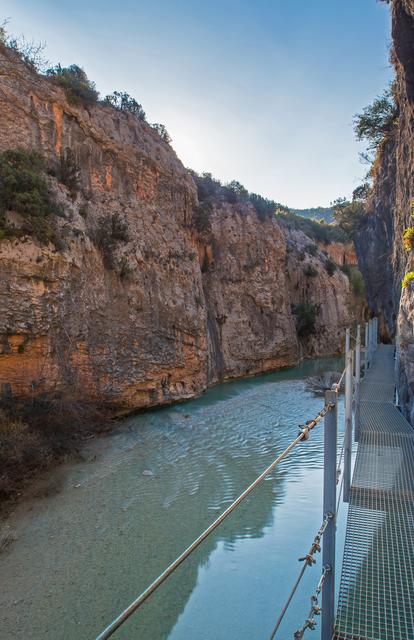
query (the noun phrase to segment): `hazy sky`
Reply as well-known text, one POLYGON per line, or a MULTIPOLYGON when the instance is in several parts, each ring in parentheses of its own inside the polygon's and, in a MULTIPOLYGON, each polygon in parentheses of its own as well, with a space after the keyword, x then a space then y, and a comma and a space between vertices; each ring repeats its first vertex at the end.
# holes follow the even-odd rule
POLYGON ((9 31, 47 42, 47 57, 52 63, 82 65, 103 94, 124 89, 142 103, 150 122, 164 122, 173 140, 173 146, 185 165, 199 171, 209 171, 225 182, 236 178, 249 189, 293 207, 327 205, 338 196, 349 196, 367 170, 358 160, 359 145, 354 141, 352 117, 385 88, 391 76, 388 54, 390 41, 389 8, 374 0, 73 0, 1 0, 2 17, 10 17, 9 31))

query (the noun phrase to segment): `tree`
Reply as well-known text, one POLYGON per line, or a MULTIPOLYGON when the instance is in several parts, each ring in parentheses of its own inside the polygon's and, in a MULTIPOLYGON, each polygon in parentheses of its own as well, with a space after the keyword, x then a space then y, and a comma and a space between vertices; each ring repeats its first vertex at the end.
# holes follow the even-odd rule
POLYGON ((159 123, 155 123, 150 126, 158 133, 162 140, 168 144, 170 144, 172 140, 168 133, 166 128, 165 125, 159 123))
POLYGON ((97 102, 99 95, 94 82, 89 80, 84 69, 74 64, 64 68, 59 64, 46 70, 46 75, 51 78, 59 85, 63 87, 66 93, 68 100, 73 104, 93 104, 97 102))
POLYGON ((113 93, 108 95, 104 98, 104 102, 108 104, 121 111, 126 111, 134 115, 140 120, 145 121, 146 119, 146 115, 142 105, 138 103, 135 99, 126 92, 122 92, 114 91, 113 93))
POLYGON ((395 98, 395 88, 391 87, 374 100, 372 104, 364 108, 362 114, 356 114, 354 118, 354 129, 358 140, 367 140, 369 150, 375 150, 392 128, 398 115, 398 109, 395 98))
POLYGON ((333 202, 333 218, 338 227, 343 230, 349 239, 353 238, 363 219, 364 215, 364 205, 362 200, 354 200, 351 202, 344 198, 339 198, 333 202))

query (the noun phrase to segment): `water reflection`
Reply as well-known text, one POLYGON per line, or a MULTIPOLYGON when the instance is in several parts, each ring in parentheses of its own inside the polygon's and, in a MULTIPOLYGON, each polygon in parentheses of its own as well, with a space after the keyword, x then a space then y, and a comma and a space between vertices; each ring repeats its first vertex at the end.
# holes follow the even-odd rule
MULTIPOLYGON (((297 434, 297 425, 321 409, 321 400, 306 394, 301 376, 334 367, 332 361, 315 361, 293 369, 216 387, 198 400, 129 418, 117 432, 94 442, 84 454, 94 462, 71 465, 60 471, 65 484, 62 493, 31 505, 22 505, 8 522, 16 531, 17 542, 0 559, 0 572, 6 585, 0 597, 2 627, 6 638, 44 640, 92 638, 179 554, 270 462, 297 434)), ((315 430, 313 437, 298 448, 195 553, 115 636, 120 639, 171 640, 209 639, 222 640, 232 638, 251 640, 266 637, 292 574, 292 558, 296 569, 298 556, 320 523, 322 430, 315 430)))

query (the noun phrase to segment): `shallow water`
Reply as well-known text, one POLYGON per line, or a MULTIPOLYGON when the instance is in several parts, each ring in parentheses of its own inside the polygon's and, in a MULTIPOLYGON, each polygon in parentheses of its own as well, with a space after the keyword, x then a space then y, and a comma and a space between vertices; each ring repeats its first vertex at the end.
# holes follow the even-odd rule
MULTIPOLYGON (((303 377, 318 371, 340 369, 342 361, 329 359, 310 361, 298 367, 216 387, 197 400, 131 417, 114 432, 92 441, 84 451, 85 461, 64 466, 50 475, 50 484, 59 486, 59 493, 20 504, 1 530, 12 531, 16 541, 0 556, 0 640, 91 640, 161 572, 297 435, 297 425, 319 412, 323 402, 305 391, 303 377)), ((300 566, 298 558, 307 552, 322 519, 322 488, 323 426, 319 426, 308 441, 299 445, 278 468, 201 546, 113 637, 118 639, 163 640, 267 640, 300 566)), ((309 568, 285 619, 279 638, 290 638, 308 615, 310 597, 321 573, 321 556, 315 566, 309 568)), ((338 556, 340 556, 346 509, 340 509, 338 556)), ((319 631, 309 634, 317 640, 319 631)))

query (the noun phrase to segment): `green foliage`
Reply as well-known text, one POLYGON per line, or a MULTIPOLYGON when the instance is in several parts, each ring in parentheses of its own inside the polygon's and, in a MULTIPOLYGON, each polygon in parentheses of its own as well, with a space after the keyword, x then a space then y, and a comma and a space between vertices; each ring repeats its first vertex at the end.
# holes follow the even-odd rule
POLYGON ((319 313, 319 307, 317 305, 306 302, 293 306, 293 312, 295 316, 296 326, 297 333, 299 337, 306 337, 313 334, 315 331, 317 317, 319 313))
POLYGON ((414 271, 409 271, 411 272, 406 273, 402 281, 402 288, 404 289, 408 287, 414 280, 414 271))
POLYGON ((76 160, 75 155, 71 148, 67 147, 61 154, 59 164, 57 176, 60 182, 64 184, 69 190, 73 198, 80 188, 80 167, 76 160))
POLYGON ((380 96, 376 98, 372 104, 363 109, 362 114, 357 114, 354 118, 354 126, 356 135, 358 140, 367 140, 369 149, 376 150, 384 138, 391 130, 395 122, 398 115, 398 110, 395 98, 395 94, 392 86, 392 88, 383 92, 380 96))
POLYGON ((413 249, 414 241, 414 227, 409 227, 404 231, 403 238, 403 244, 404 248, 406 251, 410 251, 413 249))
POLYGON ((200 203, 194 210, 193 215, 193 222, 196 229, 201 233, 211 233, 211 222, 210 217, 212 210, 212 205, 209 201, 205 201, 200 203))
POLYGON ((258 215, 259 219, 263 220, 274 215, 278 211, 289 211, 286 207, 272 200, 267 199, 255 193, 251 193, 240 183, 234 180, 227 184, 223 184, 209 173, 197 174, 196 172, 192 172, 198 191, 198 198, 199 202, 226 202, 232 204, 244 203, 248 202, 253 205, 258 215))
POLYGON ((279 211, 276 212, 276 216, 279 221, 288 228, 293 229, 300 230, 313 240, 327 244, 334 242, 343 242, 347 240, 347 236, 341 228, 336 225, 326 223, 322 221, 317 221, 297 215, 291 211, 279 211))
POLYGON ((128 229, 127 225, 122 219, 119 213, 115 213, 111 215, 103 216, 99 219, 94 238, 96 244, 101 251, 105 268, 113 270, 116 268, 116 260, 115 251, 118 242, 127 242, 129 239, 128 229))
POLYGON ((353 239, 361 224, 365 215, 363 202, 359 200, 354 200, 351 202, 343 198, 338 198, 333 204, 333 217, 336 224, 344 233, 348 239, 353 239))
POLYGON ((153 123, 155 124, 151 124, 151 128, 156 131, 162 140, 168 144, 170 144, 172 140, 168 133, 166 128, 165 125, 158 123, 153 123))
POLYGON ((322 220, 327 223, 332 223, 333 219, 332 216, 333 212, 332 207, 313 207, 315 208, 301 209, 292 209, 292 212, 297 215, 315 220, 322 220))
POLYGON ((59 64, 46 70, 46 75, 53 79, 58 85, 64 88, 68 101, 73 104, 78 104, 91 105, 97 102, 99 94, 95 87, 95 83, 89 80, 84 70, 79 66, 74 64, 67 67, 63 67, 59 64))
POLYGON ((20 149, 6 151, 0 154, 0 226, 3 232, 3 237, 10 235, 18 235, 23 232, 34 235, 42 242, 52 241, 54 236, 49 219, 52 213, 56 213, 57 206, 50 197, 43 172, 44 168, 43 160, 39 154, 20 149), (18 213, 23 219, 23 228, 19 230, 8 226, 6 222, 6 215, 8 211, 18 213))
POLYGON ((365 298, 365 285, 364 280, 362 274, 356 266, 350 265, 344 265, 340 268, 347 276, 350 282, 353 293, 355 297, 360 299, 365 298))
POLYGON ((86 202, 79 207, 79 214, 82 218, 86 219, 88 215, 88 206, 86 202))
POLYGON ((115 91, 111 94, 107 95, 104 99, 104 103, 109 104, 115 108, 120 111, 124 111, 130 113, 135 116, 140 120, 145 121, 146 119, 146 115, 144 110, 142 106, 132 97, 126 92, 121 92, 115 91))
POLYGON ((337 270, 337 266, 335 262, 330 258, 328 257, 325 262, 325 267, 327 272, 329 276, 333 276, 336 270, 337 270))

